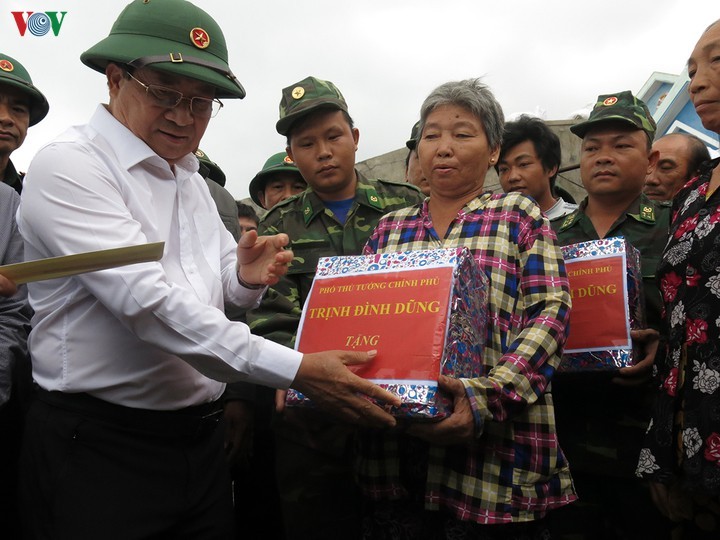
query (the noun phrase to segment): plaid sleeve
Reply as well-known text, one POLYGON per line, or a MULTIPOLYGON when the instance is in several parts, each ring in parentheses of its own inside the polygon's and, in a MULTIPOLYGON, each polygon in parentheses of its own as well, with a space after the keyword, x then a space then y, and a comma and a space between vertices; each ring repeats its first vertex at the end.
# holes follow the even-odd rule
POLYGON ((489 331, 493 334, 491 340, 498 360, 485 377, 463 380, 475 413, 486 420, 505 421, 523 412, 543 394, 560 360, 570 308, 570 294, 562 256, 548 222, 530 199, 515 199, 514 210, 495 210, 498 215, 493 230, 497 235, 489 244, 489 259, 501 261, 491 269, 491 294, 496 305, 496 319, 489 331), (515 258, 515 268, 510 264, 515 258), (508 223, 507 227, 497 222, 508 223))

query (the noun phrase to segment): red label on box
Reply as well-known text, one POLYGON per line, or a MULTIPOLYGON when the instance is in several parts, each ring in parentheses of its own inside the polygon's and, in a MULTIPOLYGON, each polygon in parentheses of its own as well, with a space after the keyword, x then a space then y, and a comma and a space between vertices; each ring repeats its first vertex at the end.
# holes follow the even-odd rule
POLYGON ((568 353, 592 350, 614 349, 631 346, 630 333, 627 312, 626 267, 625 256, 620 255, 593 259, 573 259, 565 261, 571 291, 572 307, 570 314, 570 330, 564 351, 568 353))
POLYGON ((350 368, 364 378, 375 380, 437 381, 446 331, 453 267, 435 267, 435 268, 331 277, 315 280, 312 290, 306 302, 299 332, 297 349, 305 354, 335 349, 365 351, 376 349, 378 353, 370 365, 350 368))

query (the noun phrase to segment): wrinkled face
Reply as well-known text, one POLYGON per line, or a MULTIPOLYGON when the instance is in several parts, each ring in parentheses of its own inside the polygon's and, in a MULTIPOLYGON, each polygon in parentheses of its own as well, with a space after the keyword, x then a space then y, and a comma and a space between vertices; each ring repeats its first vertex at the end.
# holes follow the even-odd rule
POLYGON ((692 171, 688 171, 690 154, 690 147, 688 142, 683 136, 670 136, 662 137, 654 143, 652 148, 659 153, 657 165, 645 179, 644 193, 652 200, 665 201, 671 200, 674 196, 690 178, 692 171))
MULTIPOLYGON (((209 122, 209 117, 197 116, 191 112, 189 100, 182 100, 175 108, 168 108, 157 105, 138 82, 124 76, 124 71, 117 65, 109 64, 106 70, 111 97, 109 109, 113 116, 143 141, 158 155, 166 160, 171 166, 198 147, 209 122)), ((180 92, 188 98, 196 97, 213 98, 215 92, 213 87, 199 81, 146 68, 134 71, 133 76, 144 84, 160 85, 180 92)))
POLYGON ((355 156, 359 139, 359 131, 355 128, 351 128, 341 110, 318 110, 291 127, 290 144, 286 149, 288 155, 293 160, 310 187, 324 200, 344 200, 354 197, 356 187, 355 156))
POLYGON ((695 109, 705 128, 716 133, 720 133, 720 23, 714 25, 703 34, 697 43, 688 61, 688 73, 690 80, 688 90, 695 109))
POLYGON ((434 109, 427 117, 418 146, 418 154, 422 170, 430 185, 431 198, 436 195, 448 199, 469 200, 481 193, 488 169, 498 156, 499 148, 489 148, 484 128, 480 120, 465 108, 454 105, 443 105, 434 109))
POLYGON ((240 228, 240 232, 241 236, 247 232, 253 230, 257 231, 258 227, 253 219, 246 217, 242 216, 238 218, 240 228))
POLYGON ((425 196, 429 196, 430 192, 430 186, 421 169, 418 155, 416 150, 411 150, 409 156, 408 165, 406 170, 405 181, 417 186, 425 196))
POLYGON ((551 197, 550 180, 557 170, 545 170, 541 160, 538 156, 533 141, 526 140, 511 148, 500 156, 498 171, 500 183, 504 192, 508 193, 514 191, 519 192, 531 197, 537 202, 543 202, 547 197, 551 197))
POLYGON ((581 148, 581 176, 583 184, 589 195, 597 197, 609 197, 613 199, 625 200, 635 198, 641 193, 646 176, 657 161, 657 153, 649 154, 647 147, 647 137, 643 131, 621 123, 608 122, 588 131, 583 140, 581 148))
POLYGON ((259 192, 258 197, 264 209, 269 210, 278 203, 296 194, 303 192, 307 187, 305 181, 296 174, 287 171, 280 172, 272 176, 265 184, 264 190, 259 192))
POLYGON ((0 83, 0 155, 8 156, 14 151, 21 146, 25 139, 29 125, 30 107, 30 101, 26 94, 11 86, 0 83))

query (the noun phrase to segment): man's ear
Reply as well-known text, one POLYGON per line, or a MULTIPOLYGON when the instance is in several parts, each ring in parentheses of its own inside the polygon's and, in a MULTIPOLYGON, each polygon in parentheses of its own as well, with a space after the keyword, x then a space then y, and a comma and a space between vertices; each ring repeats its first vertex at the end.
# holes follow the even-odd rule
POLYGON ((111 62, 106 66, 105 73, 107 78, 107 82, 110 94, 111 97, 115 97, 119 89, 120 82, 124 77, 124 70, 116 64, 111 62))
POLYGON ((359 138, 359 129, 357 128, 352 128, 352 132, 353 138, 355 145, 355 150, 359 149, 358 148, 359 138))
POLYGON ((659 151, 655 150, 651 152, 650 153, 648 157, 649 161, 648 167, 646 172, 646 176, 654 171, 657 165, 659 158, 659 151))

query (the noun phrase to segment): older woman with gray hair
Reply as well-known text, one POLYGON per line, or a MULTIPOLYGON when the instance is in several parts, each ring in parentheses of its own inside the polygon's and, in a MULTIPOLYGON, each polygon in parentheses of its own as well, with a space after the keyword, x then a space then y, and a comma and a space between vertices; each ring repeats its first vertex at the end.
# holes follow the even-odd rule
POLYGON ((532 200, 517 193, 492 195, 483 191, 485 176, 498 157, 504 123, 502 109, 490 90, 477 79, 441 84, 423 102, 417 146, 421 167, 430 185, 430 197, 420 204, 384 216, 366 245, 365 253, 467 246, 490 280, 489 318, 481 378, 467 379, 440 378, 440 387, 454 397, 454 414, 434 424, 412 424, 404 433, 368 431, 362 433, 358 447, 358 477, 366 499, 364 538, 386 539, 522 539, 549 538, 544 518, 549 511, 576 500, 567 462, 559 447, 555 430, 553 404, 547 387, 560 359, 570 307, 569 291, 563 260, 548 223, 532 200))

